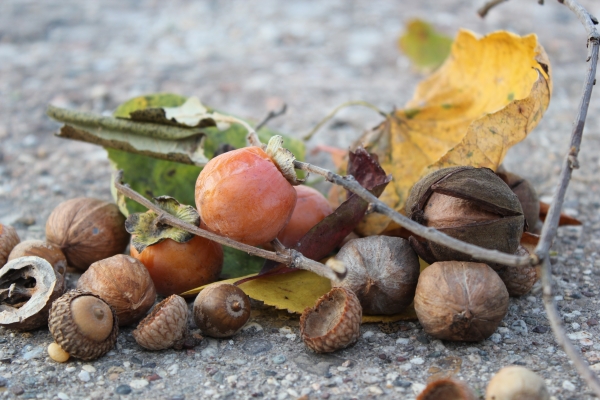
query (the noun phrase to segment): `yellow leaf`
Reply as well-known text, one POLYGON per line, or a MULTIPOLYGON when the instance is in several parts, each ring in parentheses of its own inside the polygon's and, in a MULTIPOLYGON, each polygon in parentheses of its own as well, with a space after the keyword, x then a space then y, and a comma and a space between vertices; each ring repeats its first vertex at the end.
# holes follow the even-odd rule
POLYGON ((438 32, 429 24, 423 20, 415 19, 410 21, 407 26, 406 31, 398 40, 398 44, 400 48, 410 59, 415 67, 422 72, 429 72, 440 66, 449 55, 452 42, 452 39, 438 32))
MULTIPOLYGON (((467 165, 496 169, 510 147, 522 140, 539 122, 549 103, 551 92, 550 66, 545 52, 533 34, 522 37, 505 31, 494 32, 480 39, 467 30, 461 30, 453 44, 450 56, 436 72, 419 84, 413 98, 404 109, 392 113, 380 126, 365 134, 360 141, 369 151, 377 154, 383 168, 394 176, 394 180, 388 185, 380 199, 403 214, 405 202, 412 185, 426 174, 434 170, 453 165, 467 165)), ((380 215, 370 214, 360 226, 360 235, 371 235, 396 229, 397 225, 380 215)))

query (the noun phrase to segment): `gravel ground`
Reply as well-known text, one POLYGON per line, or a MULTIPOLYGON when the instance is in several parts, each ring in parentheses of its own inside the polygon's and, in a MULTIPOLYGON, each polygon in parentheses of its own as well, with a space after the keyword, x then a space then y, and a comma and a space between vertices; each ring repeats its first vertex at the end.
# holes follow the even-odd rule
MULTIPOLYGON (((584 30, 566 8, 551 1, 541 8, 533 1, 514 0, 494 10, 485 21, 474 15, 479 1, 259 1, 111 1, 99 2, 2 0, 0 10, 0 222, 16 226, 22 239, 43 238, 46 218, 59 202, 79 195, 110 199, 108 184, 111 170, 104 149, 87 144, 65 141, 51 136, 57 125, 43 115, 47 104, 106 113, 132 96, 161 91, 198 96, 207 104, 238 115, 259 119, 285 101, 290 111, 269 126, 298 137, 307 131, 331 109, 346 100, 367 100, 386 110, 409 100, 419 76, 396 49, 395 41, 408 19, 421 16, 452 36, 460 26, 482 33, 504 28, 520 34, 536 32, 553 62, 555 92, 544 120, 528 138, 509 152, 505 165, 530 179, 545 200, 551 199, 582 87, 586 54, 584 30)), ((257 305, 247 329, 229 340, 208 339, 192 350, 145 352, 133 340, 130 329, 122 330, 116 348, 98 361, 58 364, 48 359, 45 348, 52 340, 46 329, 24 334, 0 329, 0 398, 80 399, 131 398, 160 399, 231 398, 400 398, 413 399, 431 378, 451 373, 482 394, 494 373, 505 365, 521 364, 543 375, 555 399, 587 399, 593 397, 552 337, 538 287, 530 295, 511 300, 509 313, 494 336, 480 343, 446 343, 426 336, 417 322, 363 325, 361 338, 355 346, 328 356, 310 353, 299 339, 298 316, 257 305)), ((597 306, 600 295, 600 185, 599 132, 600 98, 593 96, 580 160, 582 168, 574 173, 564 210, 584 222, 583 227, 561 227, 553 248, 552 259, 556 298, 568 331, 587 360, 600 371, 600 311, 597 306)), ((307 145, 327 144, 343 147, 380 119, 369 110, 354 108, 345 110, 307 145)), ((591 0, 581 1, 592 13, 600 14, 600 4, 591 0)), ((315 155, 309 161, 330 167, 326 157, 315 155)))

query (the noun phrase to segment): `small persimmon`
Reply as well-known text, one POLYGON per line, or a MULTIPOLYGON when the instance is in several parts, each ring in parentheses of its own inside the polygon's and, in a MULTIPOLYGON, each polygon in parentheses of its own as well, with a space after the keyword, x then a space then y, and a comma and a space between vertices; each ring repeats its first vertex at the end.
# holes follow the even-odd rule
POLYGON ((313 227, 334 211, 333 210, 327 199, 318 191, 308 186, 299 185, 294 187, 297 193, 297 201, 291 219, 277 237, 287 247, 292 247, 313 227))
POLYGON ((174 294, 179 294, 197 287, 216 281, 219 277, 223 262, 223 251, 221 245, 217 243, 199 236, 194 236, 190 241, 181 243, 168 239, 147 247, 140 254, 134 246, 130 246, 130 252, 131 256, 141 261, 147 268, 154 283, 157 293, 165 297, 174 294))
POLYGON ((196 205, 202 221, 211 231, 249 245, 258 245, 273 240, 290 219, 296 203, 296 192, 291 184, 287 181, 269 155, 259 147, 247 147, 222 154, 210 160, 200 173, 196 183, 195 192, 196 205))

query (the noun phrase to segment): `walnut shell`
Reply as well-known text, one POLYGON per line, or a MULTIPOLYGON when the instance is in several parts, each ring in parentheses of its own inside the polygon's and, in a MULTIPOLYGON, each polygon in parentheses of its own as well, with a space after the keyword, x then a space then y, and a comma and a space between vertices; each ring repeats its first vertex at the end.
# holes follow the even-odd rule
POLYGON ((34 330, 47 324, 49 312, 52 302, 64 293, 64 278, 58 278, 51 264, 44 259, 34 256, 20 257, 10 261, 0 269, 0 325, 11 329, 24 330, 34 330))
POLYGON ((337 287, 342 287, 352 290, 359 299, 364 314, 395 314, 400 312, 412 303, 420 271, 420 264, 417 256, 406 239, 384 236, 371 236, 363 238, 350 240, 335 256, 335 260, 343 262, 347 269, 347 276, 341 281, 333 285, 337 287))
POLYGON ((250 299, 240 288, 231 284, 217 283, 209 286, 200 292, 194 301, 193 314, 196 325, 207 336, 222 338, 232 336, 236 333, 245 325, 249 318, 251 313, 250 299))
POLYGON ((429 266, 421 273, 417 287, 414 302, 415 309, 418 318, 426 333, 438 339, 461 341, 479 341, 488 338, 496 329, 508 311, 508 291, 496 272, 486 264, 454 261, 448 262, 437 262, 429 266))
POLYGON ((358 340, 360 333, 360 327, 362 316, 362 309, 359 300, 352 291, 341 287, 333 287, 331 291, 319 298, 313 308, 306 308, 300 318, 300 330, 302 339, 307 347, 318 353, 331 352, 350 346, 358 340))
POLYGON ((97 295, 79 290, 73 290, 63 295, 53 303, 48 320, 49 331, 58 345, 71 356, 85 360, 93 360, 105 354, 113 348, 116 342, 118 333, 118 318, 114 310, 97 295), (79 304, 75 301, 84 303, 79 304))
POLYGON ((46 240, 60 247, 67 259, 70 266, 81 270, 86 270, 90 264, 108 257, 124 252, 129 242, 129 236, 124 226, 125 218, 120 212, 116 204, 92 198, 75 198, 59 204, 51 213, 46 224, 46 240))
POLYGON ((156 305, 150 314, 140 322, 137 328, 133 331, 133 335, 137 343, 144 348, 151 350, 160 350, 170 348, 176 346, 178 342, 183 341, 188 331, 187 324, 189 313, 188 307, 184 299, 177 295, 171 295, 156 305))
POLYGON ((156 292, 153 282, 147 269, 139 260, 123 254, 119 254, 93 263, 86 272, 82 274, 77 283, 77 289, 86 291, 96 294, 106 301, 116 312, 119 319, 119 325, 124 326, 134 323, 144 317, 156 300, 156 292))
MULTIPOLYGON (((525 221, 520 203, 517 197, 503 181, 490 169, 461 166, 442 169, 428 175, 415 184, 411 191, 406 204, 406 211, 410 218, 426 226, 433 227, 450 236, 478 246, 511 254, 517 250, 525 225, 525 221)), ((438 261, 477 261, 468 255, 430 241, 411 236, 409 241, 421 258, 430 263, 438 261)))
MULTIPOLYGON (((509 296, 514 297, 522 296, 528 293, 540 277, 539 272, 537 267, 531 265, 517 266, 491 265, 494 270, 500 277, 508 290, 509 296)), ((515 255, 520 256, 525 256, 530 254, 525 247, 521 246, 520 245, 515 255)))
POLYGON ((477 399, 472 390, 468 387, 466 383, 453 379, 439 379, 428 384, 425 389, 421 392, 417 398, 417 400, 475 400, 477 399))
POLYGON ((50 243, 39 240, 26 240, 16 245, 8 256, 8 261, 21 257, 34 256, 42 258, 49 262, 54 269, 57 279, 57 289, 61 289, 61 295, 66 289, 65 275, 67 267, 67 262, 66 258, 58 246, 50 243))
POLYGON ((0 224, 0 267, 4 266, 8 260, 8 257, 13 248, 21 241, 16 231, 13 227, 6 225, 0 224))

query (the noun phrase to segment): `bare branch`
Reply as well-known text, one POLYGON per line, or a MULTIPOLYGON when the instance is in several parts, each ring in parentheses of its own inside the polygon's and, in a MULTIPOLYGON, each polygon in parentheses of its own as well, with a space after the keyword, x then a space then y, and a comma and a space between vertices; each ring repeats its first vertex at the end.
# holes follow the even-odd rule
POLYGON ((273 252, 247 245, 213 233, 187 223, 166 212, 122 182, 123 171, 118 171, 115 175, 114 184, 117 191, 126 197, 137 202, 157 214, 157 221, 184 230, 193 234, 245 252, 251 255, 260 257, 278 262, 283 263, 292 268, 297 268, 307 270, 334 281, 338 281, 344 278, 346 270, 333 270, 329 267, 316 261, 306 258, 300 253, 292 249, 279 248, 282 251, 273 252))
POLYGON ((507 0, 491 0, 484 4, 477 12, 481 18, 484 18, 491 9, 500 4, 509 1, 507 0))
POLYGON ((275 118, 284 114, 287 110, 287 104, 284 103, 280 109, 278 110, 274 110, 270 111, 266 117, 258 124, 256 125, 255 130, 257 131, 261 129, 264 126, 271 120, 275 118))

